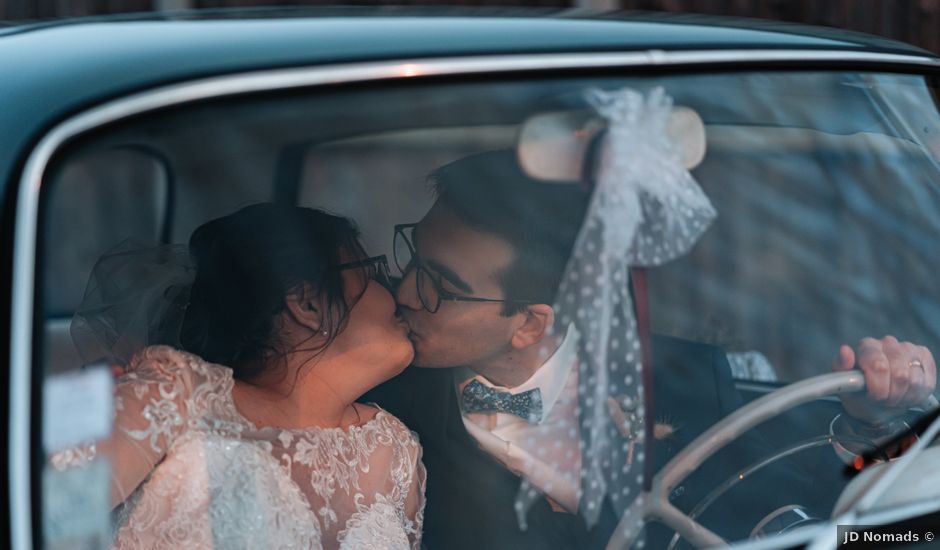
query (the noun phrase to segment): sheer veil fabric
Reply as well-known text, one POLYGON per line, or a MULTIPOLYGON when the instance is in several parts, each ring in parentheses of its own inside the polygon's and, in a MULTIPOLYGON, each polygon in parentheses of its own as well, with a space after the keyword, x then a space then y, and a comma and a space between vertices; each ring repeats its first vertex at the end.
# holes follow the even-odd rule
POLYGON ((100 361, 126 366, 138 351, 149 345, 164 344, 179 348, 179 334, 191 287, 195 278, 195 266, 186 245, 152 245, 129 239, 120 243, 99 258, 92 270, 82 301, 74 315, 70 327, 71 337, 85 365, 100 361))
MULTIPOLYGON (((556 330, 575 326, 578 339, 578 419, 568 429, 580 439, 581 472, 565 472, 560 456, 555 469, 570 479, 580 477, 579 512, 591 526, 597 521, 606 496, 619 517, 636 502, 641 492, 645 458, 642 355, 629 285, 630 267, 655 267, 687 253, 717 215, 712 205, 680 159, 680 152, 665 132, 674 102, 660 87, 646 94, 626 88, 614 91, 588 90, 584 96, 607 126, 594 172, 596 176, 592 198, 556 298, 556 330)), ((521 529, 526 529, 526 511, 541 494, 529 480, 523 480, 515 503, 521 529)), ((642 518, 637 513, 635 529, 641 528, 642 518)))

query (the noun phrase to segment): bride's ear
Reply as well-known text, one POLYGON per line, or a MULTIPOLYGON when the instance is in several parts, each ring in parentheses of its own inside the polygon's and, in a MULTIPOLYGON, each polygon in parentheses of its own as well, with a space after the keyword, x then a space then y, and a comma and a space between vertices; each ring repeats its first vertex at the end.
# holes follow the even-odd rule
POLYGON ((313 331, 318 331, 322 323, 322 310, 320 306, 319 297, 314 291, 313 287, 308 283, 304 283, 288 293, 285 297, 285 303, 287 311, 293 320, 297 323, 313 331))

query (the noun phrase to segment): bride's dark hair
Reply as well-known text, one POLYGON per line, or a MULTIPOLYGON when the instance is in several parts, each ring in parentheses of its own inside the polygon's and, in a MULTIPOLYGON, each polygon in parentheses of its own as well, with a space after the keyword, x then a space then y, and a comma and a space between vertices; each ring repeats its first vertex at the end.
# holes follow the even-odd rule
POLYGON ((285 296, 301 284, 310 283, 321 298, 323 325, 319 328, 326 336, 322 351, 345 326, 350 305, 346 300, 341 272, 332 268, 346 261, 355 260, 364 256, 357 228, 351 220, 315 209, 265 203, 246 207, 230 215, 204 223, 192 235, 188 245, 197 270, 180 333, 180 342, 183 348, 209 361, 233 368, 235 379, 250 380, 264 370, 269 359, 287 352, 274 329, 274 319, 285 307, 285 296))

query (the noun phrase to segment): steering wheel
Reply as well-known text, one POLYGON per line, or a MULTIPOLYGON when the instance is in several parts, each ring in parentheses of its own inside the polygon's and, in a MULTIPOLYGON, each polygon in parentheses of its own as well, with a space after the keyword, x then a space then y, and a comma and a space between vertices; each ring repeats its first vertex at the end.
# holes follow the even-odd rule
MULTIPOLYGON (((696 438, 666 464, 654 478, 651 491, 640 496, 635 504, 622 517, 607 546, 608 550, 626 548, 638 535, 645 521, 652 520, 661 522, 697 548, 726 545, 726 541, 688 515, 680 511, 669 502, 668 495, 699 466, 718 451, 750 429, 799 405, 824 397, 856 392, 866 388, 862 371, 853 370, 822 375, 806 379, 779 389, 736 410, 696 438), (642 521, 638 521, 637 513, 642 514, 642 521)), ((770 461, 775 461, 789 454, 789 449, 773 455, 770 461)), ((937 399, 932 396, 928 399, 928 407, 937 407, 937 399)), ((761 461, 764 466, 768 461, 761 461)))

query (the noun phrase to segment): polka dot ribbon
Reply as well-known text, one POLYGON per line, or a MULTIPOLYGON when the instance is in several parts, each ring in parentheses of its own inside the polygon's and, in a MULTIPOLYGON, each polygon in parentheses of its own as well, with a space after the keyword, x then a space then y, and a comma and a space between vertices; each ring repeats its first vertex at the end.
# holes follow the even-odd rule
MULTIPOLYGON (((717 215, 714 208, 690 173, 683 166, 677 148, 665 131, 674 102, 660 87, 646 94, 627 88, 612 91, 586 90, 585 99, 608 125, 593 172, 596 176, 591 201, 566 269, 554 307, 558 322, 553 330, 563 332, 572 324, 581 336, 578 346, 578 436, 581 456, 579 510, 590 527, 597 521, 606 497, 619 517, 626 512, 640 494, 643 481, 645 412, 643 407, 642 358, 633 302, 629 290, 630 267, 655 267, 687 253, 717 215)), ((532 484, 524 479, 515 502, 521 529, 526 529, 526 511, 541 496, 532 484)), ((643 520, 637 516, 637 528, 643 520)))

